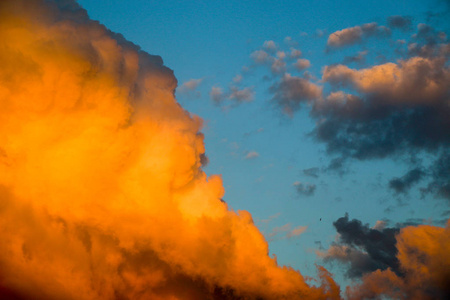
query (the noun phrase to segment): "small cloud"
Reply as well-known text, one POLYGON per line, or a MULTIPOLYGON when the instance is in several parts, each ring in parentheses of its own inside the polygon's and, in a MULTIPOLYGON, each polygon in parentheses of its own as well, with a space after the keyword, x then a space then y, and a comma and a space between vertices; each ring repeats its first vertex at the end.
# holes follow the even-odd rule
POLYGON ((294 65, 295 68, 299 71, 301 71, 310 67, 311 65, 309 60, 305 59, 298 59, 294 65))
POLYGON ((392 16, 388 17, 387 22, 387 23, 390 28, 394 28, 399 29, 404 31, 411 30, 412 28, 412 17, 407 16, 403 16, 395 15, 397 16, 392 16))
POLYGON ((222 89, 222 88, 214 86, 211 89, 210 93, 209 93, 211 100, 217 104, 218 104, 223 101, 224 97, 224 93, 222 89))
POLYGON ((304 184, 298 181, 293 184, 295 186, 297 193, 306 196, 312 196, 314 193, 316 189, 316 185, 314 184, 304 184))
POLYGON ((320 169, 316 167, 311 168, 305 169, 304 168, 303 173, 304 175, 312 177, 317 178, 319 177, 319 173, 320 169))
POLYGON ((240 89, 236 87, 230 87, 230 92, 227 98, 231 100, 234 100, 240 103, 243 102, 249 102, 253 100, 254 98, 254 91, 252 87, 248 87, 241 89, 240 89))
POLYGON ((185 82, 179 87, 178 86, 177 91, 181 94, 189 96, 193 96, 197 97, 197 98, 201 96, 201 94, 198 90, 197 92, 196 90, 201 83, 202 83, 204 79, 202 78, 198 78, 200 79, 191 79, 185 82))
POLYGON ((255 151, 251 151, 247 153, 245 157, 245 159, 254 159, 258 157, 259 157, 259 153, 255 151))
POLYGON ((269 52, 273 53, 277 51, 278 47, 274 41, 270 40, 266 41, 265 41, 263 45, 263 49, 264 49, 269 52))
POLYGON ((236 75, 233 79, 233 82, 237 84, 238 84, 242 81, 243 77, 241 74, 236 75))
POLYGON ((256 64, 263 64, 267 63, 270 59, 270 55, 265 51, 263 50, 256 50, 250 54, 250 56, 256 64))
POLYGON ((294 48, 289 49, 291 50, 290 55, 291 58, 297 58, 301 56, 302 54, 303 53, 299 50, 294 48))
POLYGON ((301 235, 303 233, 307 230, 307 226, 298 226, 290 231, 286 234, 286 238, 290 238, 301 235))

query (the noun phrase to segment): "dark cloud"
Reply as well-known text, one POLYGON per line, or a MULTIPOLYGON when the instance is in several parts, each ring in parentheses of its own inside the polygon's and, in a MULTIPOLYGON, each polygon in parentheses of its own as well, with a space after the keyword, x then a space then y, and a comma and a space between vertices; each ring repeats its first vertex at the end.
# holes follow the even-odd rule
POLYGON ((296 182, 295 181, 294 186, 296 190, 299 195, 310 196, 312 196, 314 193, 316 189, 316 185, 314 184, 305 184, 300 182, 296 182))
POLYGON ((300 108, 301 103, 317 99, 317 98, 321 97, 322 92, 322 88, 306 79, 300 77, 292 76, 289 74, 284 74, 280 80, 276 82, 270 87, 270 91, 273 95, 272 101, 274 101, 278 106, 282 108, 285 113, 290 114, 300 108))
POLYGON ((387 23, 390 28, 403 30, 404 31, 411 30, 412 28, 412 17, 408 16, 401 16, 397 15, 395 16, 391 16, 387 18, 387 23))
POLYGON ((384 270, 389 268, 397 274, 401 274, 399 267, 399 262, 396 256, 398 252, 396 246, 396 242, 395 235, 399 232, 399 228, 384 228, 381 225, 379 229, 371 228, 357 219, 349 220, 348 214, 338 219, 333 224, 339 234, 339 240, 330 247, 324 256, 326 261, 335 260, 350 264, 346 274, 351 278, 360 277, 365 274, 378 270, 384 270))
POLYGON ((389 187, 394 190, 397 194, 402 193, 406 193, 412 186, 420 181, 424 178, 425 174, 425 172, 420 168, 416 168, 411 170, 403 176, 399 178, 395 178, 389 181, 389 187))
MULTIPOLYGON (((447 64, 448 58, 441 56, 429 58, 415 57, 395 63, 388 63, 358 70, 342 65, 329 66, 324 68, 322 80, 329 83, 334 89, 346 88, 354 91, 354 95, 340 91, 331 93, 327 97, 314 102, 312 115, 320 119, 313 133, 318 140, 326 143, 328 152, 340 154, 342 158, 355 158, 359 160, 393 157, 408 154, 413 156, 419 151, 428 152, 441 160, 440 164, 435 164, 434 171, 430 173, 434 179, 433 185, 427 191, 434 191, 448 198, 449 177, 442 166, 446 166, 450 139, 450 70, 447 64)), ((401 190, 401 181, 393 181, 392 187, 401 190)))

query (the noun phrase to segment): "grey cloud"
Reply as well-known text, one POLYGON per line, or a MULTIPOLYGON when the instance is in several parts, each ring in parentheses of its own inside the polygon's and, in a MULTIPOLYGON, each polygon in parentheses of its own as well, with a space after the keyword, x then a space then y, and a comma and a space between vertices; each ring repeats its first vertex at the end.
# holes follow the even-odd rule
POLYGON ((304 169, 303 172, 304 175, 316 178, 320 177, 319 176, 320 169, 316 167, 314 167, 312 168, 304 169))
POLYGON ((424 178, 425 174, 425 172, 420 168, 416 168, 411 170, 403 176, 399 178, 395 178, 389 181, 389 187, 394 190, 397 194, 402 193, 406 193, 412 186, 420 181, 424 178))
POLYGON ((404 31, 411 30, 412 28, 412 17, 408 16, 404 16, 396 15, 395 16, 391 16, 387 18, 387 23, 390 28, 403 30, 404 31))
POLYGON ((323 256, 326 261, 336 260, 344 263, 348 263, 349 267, 346 274, 350 278, 361 277, 365 274, 378 270, 384 270, 389 268, 400 276, 402 273, 399 267, 399 262, 396 256, 398 252, 396 246, 396 240, 395 236, 400 232, 399 228, 379 228, 381 229, 370 228, 368 224, 363 224, 360 220, 354 219, 350 221, 347 213, 345 216, 338 219, 333 224, 339 234, 339 240, 331 246, 323 256))
POLYGON ((316 189, 316 185, 314 184, 304 184, 300 182, 295 182, 294 185, 298 194, 306 196, 312 196, 314 193, 316 189))
POLYGON ((292 76, 289 74, 284 74, 282 78, 271 86, 269 90, 273 95, 272 99, 278 106, 282 108, 284 112, 290 114, 300 108, 301 103, 317 99, 317 98, 321 97, 322 92, 322 88, 306 79, 300 77, 292 76))

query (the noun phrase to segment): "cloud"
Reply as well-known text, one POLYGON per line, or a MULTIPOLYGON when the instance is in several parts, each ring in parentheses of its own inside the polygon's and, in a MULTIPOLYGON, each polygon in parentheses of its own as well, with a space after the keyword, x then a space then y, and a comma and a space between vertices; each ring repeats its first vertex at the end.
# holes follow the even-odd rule
POLYGON ((314 184, 305 184, 297 181, 293 184, 296 189, 297 193, 301 195, 308 196, 312 196, 314 193, 316 189, 316 185, 314 184))
MULTIPOLYGON (((268 256, 268 244, 253 222, 250 212, 229 210, 223 199, 224 190, 220 176, 208 176, 202 171, 205 150, 201 133, 202 119, 186 112, 173 97, 177 82, 172 70, 164 66, 161 57, 147 54, 138 47, 89 18, 86 12, 75 1, 5 0, 0 3, 0 61, 0 92, 2 104, 0 111, 0 134, 2 141, 0 152, 0 291, 21 299, 199 299, 207 298, 284 299, 339 299, 339 288, 323 268, 318 269, 321 282, 317 287, 307 285, 302 275, 290 268, 278 266, 276 260, 268 256)), ((222 90, 216 89, 215 94, 220 97, 222 90)))
POLYGON ((195 95, 195 97, 200 97, 201 95, 202 94, 198 91, 196 91, 197 87, 203 82, 203 78, 198 78, 200 79, 191 79, 185 82, 179 87, 177 89, 180 94, 189 95, 195 95))
MULTIPOLYGON (((322 80, 330 84, 335 89, 343 88, 355 94, 348 94, 342 91, 333 92, 323 99, 314 102, 312 115, 320 119, 313 133, 317 139, 326 142, 329 153, 339 153, 344 157, 352 157, 360 160, 391 157, 422 151, 434 154, 437 157, 446 157, 446 150, 450 144, 450 123, 448 117, 450 113, 448 84, 450 80, 450 73, 445 57, 438 56, 430 58, 414 57, 394 63, 387 63, 359 70, 342 65, 328 66, 324 68, 322 80)), ((442 187, 450 183, 450 177, 444 173, 441 178, 434 177, 442 187)))
POLYGON ((258 157, 259 157, 259 153, 255 151, 251 151, 247 153, 245 157, 245 159, 254 159, 258 157))
POLYGON ((368 53, 368 51, 366 49, 365 51, 361 51, 356 54, 357 55, 350 56, 346 56, 343 61, 343 65, 347 65, 351 63, 356 63, 360 64, 364 62, 365 61, 365 57, 368 53))
POLYGON ((214 85, 211 89, 210 93, 209 93, 211 100, 217 104, 223 101, 224 97, 225 97, 222 88, 215 86, 214 85))
POLYGON ((278 49, 278 47, 274 41, 272 40, 267 40, 269 41, 265 41, 263 45, 263 49, 264 49, 269 52, 271 53, 275 53, 278 49))
POLYGON ((412 28, 412 18, 408 16, 404 16, 394 15, 396 16, 391 16, 387 18, 387 22, 388 26, 389 27, 393 29, 399 29, 405 31, 411 30, 412 28))
POLYGON ((399 275, 390 269, 375 271, 366 275, 362 279, 362 283, 353 287, 349 287, 346 292, 348 299, 365 299, 389 297, 395 299, 446 299, 450 294, 449 269, 450 271, 450 259, 449 255, 450 251, 450 224, 448 221, 445 228, 427 225, 421 225, 416 227, 410 226, 401 229, 396 238, 397 257, 401 272, 399 275))
POLYGON ((400 178, 395 178, 389 181, 389 187, 394 190, 397 194, 401 193, 405 193, 415 184, 422 180, 425 174, 423 170, 419 168, 417 168, 410 170, 410 171, 400 178))
POLYGON ((303 173, 304 175, 316 178, 320 177, 319 176, 320 169, 316 167, 312 167, 314 168, 303 169, 303 173))
POLYGON ((371 228, 357 219, 349 220, 348 214, 333 223, 339 235, 338 241, 331 246, 326 252, 319 254, 327 261, 336 260, 349 265, 346 275, 351 278, 360 277, 365 274, 379 270, 385 270, 389 268, 392 271, 400 274, 399 263, 397 256, 398 252, 396 246, 396 241, 395 237, 399 232, 399 228, 386 228, 382 226, 371 228))
POLYGON ((336 31, 330 34, 327 41, 327 46, 333 48, 337 48, 345 46, 349 46, 361 42, 364 38, 372 36, 380 37, 384 37, 389 36, 391 32, 388 28, 384 26, 380 26, 376 23, 368 23, 361 26, 356 26, 336 31))
POLYGON ((294 63, 294 67, 299 71, 301 71, 310 67, 311 65, 310 61, 306 59, 299 59, 294 63))
POLYGON ((290 54, 289 54, 291 58, 297 58, 301 56, 302 54, 303 53, 299 50, 294 48, 291 48, 290 54))
POLYGON ((224 92, 222 88, 213 85, 209 94, 211 99, 216 105, 220 105, 222 103, 226 100, 233 101, 238 104, 244 102, 248 102, 253 101, 255 93, 253 87, 240 88, 236 86, 231 86, 228 91, 224 92))
POLYGON ((283 109, 283 111, 289 114, 299 109, 301 104, 305 102, 311 101, 321 97, 322 92, 322 88, 306 79, 290 75, 286 72, 280 80, 276 82, 270 87, 270 91, 273 95, 272 101, 274 101, 277 105, 283 109))
POLYGON ((277 227, 273 228, 271 232, 267 236, 269 240, 274 241, 272 240, 289 239, 299 236, 307 230, 307 226, 298 226, 294 228, 291 227, 293 226, 289 223, 282 226, 277 227))
POLYGON ((270 56, 266 51, 262 50, 257 50, 253 52, 252 52, 250 56, 254 61, 255 63, 260 64, 264 64, 270 61, 270 56))

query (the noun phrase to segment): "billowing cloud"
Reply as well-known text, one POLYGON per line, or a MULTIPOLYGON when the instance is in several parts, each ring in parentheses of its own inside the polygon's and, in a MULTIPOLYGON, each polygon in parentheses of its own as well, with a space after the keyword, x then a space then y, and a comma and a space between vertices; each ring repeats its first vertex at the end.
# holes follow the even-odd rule
POLYGON ((396 237, 397 258, 399 263, 399 268, 401 272, 398 274, 389 268, 385 270, 378 270, 363 276, 361 284, 356 286, 347 288, 346 292, 349 299, 369 299, 387 297, 395 299, 447 299, 450 295, 450 259, 449 255, 450 251, 450 222, 448 222, 445 228, 427 225, 422 225, 415 227, 411 226, 402 228, 396 237))
POLYGON ((186 112, 173 97, 177 82, 171 70, 164 66, 161 57, 150 55, 98 23, 90 20, 85 12, 75 1, 5 0, 0 3, 0 102, 0 134, 2 138, 0 156, 0 292, 21 299, 332 299, 339 299, 339 289, 325 269, 318 268, 322 284, 317 287, 308 286, 301 274, 290 268, 278 266, 275 259, 268 257, 268 244, 253 223, 251 215, 245 211, 231 212, 222 200, 224 190, 219 176, 207 177, 202 169, 204 150, 201 119, 186 112))
POLYGON ((400 273, 398 260, 395 235, 400 231, 396 228, 385 228, 384 226, 372 228, 356 219, 350 220, 346 213, 345 217, 340 218, 333 223, 339 235, 339 240, 329 248, 326 253, 319 254, 327 261, 335 260, 349 265, 346 275, 351 278, 360 277, 365 274, 378 270, 385 270, 389 268, 396 273, 400 273))
POLYGON ((254 159, 258 157, 259 157, 259 153, 255 151, 250 151, 245 155, 245 159, 254 159))
POLYGON ((368 23, 366 24, 347 28, 331 33, 328 38, 327 42, 327 46, 335 48, 352 45, 361 42, 364 38, 372 36, 382 37, 389 36, 390 32, 389 28, 384 26, 380 26, 376 23, 368 23))
MULTIPOLYGON (((345 157, 353 157, 359 159, 382 158, 403 154, 418 150, 432 153, 437 157, 447 157, 450 143, 450 104, 450 70, 446 64, 447 58, 440 56, 430 58, 414 57, 394 63, 387 63, 360 70, 350 68, 344 65, 328 66, 324 68, 322 79, 336 89, 343 88, 354 91, 355 95, 347 94, 342 91, 333 92, 325 98, 315 102, 312 114, 321 119, 314 132, 318 139, 327 143, 328 151, 332 153, 339 153, 345 157)), ((438 177, 434 176, 434 180, 445 186, 449 184, 450 178, 448 172, 435 172, 442 175, 438 177)))
POLYGON ((446 299, 450 295, 449 280, 450 220, 445 228, 428 225, 407 226, 402 228, 386 228, 384 222, 379 222, 372 228, 355 219, 350 220, 347 215, 333 223, 339 233, 337 241, 325 252, 318 252, 326 260, 338 261, 348 265, 347 275, 352 278, 361 278, 362 282, 346 288, 347 299, 376 299, 387 297, 394 299, 446 299))

